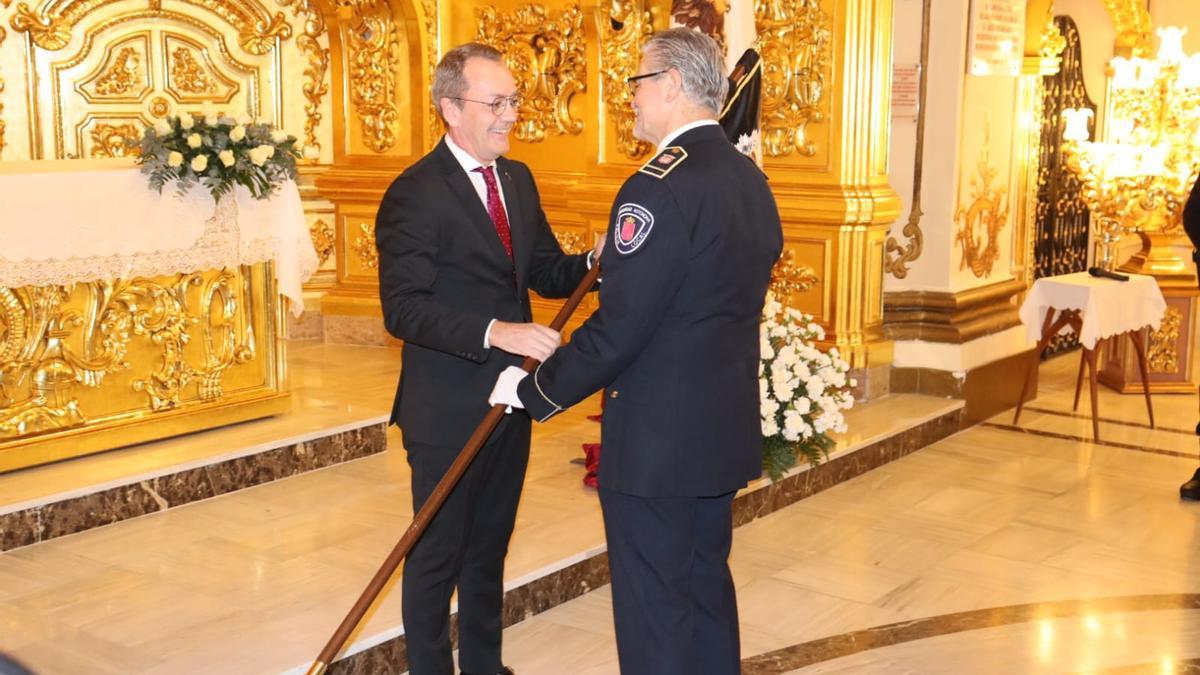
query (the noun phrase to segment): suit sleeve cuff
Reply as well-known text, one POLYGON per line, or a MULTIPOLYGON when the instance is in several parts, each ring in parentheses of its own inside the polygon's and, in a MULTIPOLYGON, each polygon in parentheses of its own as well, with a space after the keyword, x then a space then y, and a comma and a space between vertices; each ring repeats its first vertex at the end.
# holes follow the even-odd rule
POLYGON ((483 344, 483 349, 491 349, 490 340, 490 332, 492 328, 496 321, 496 319, 492 319, 488 323, 484 333, 483 344))
POLYGON ((552 400, 543 389, 540 376, 541 364, 530 377, 523 378, 517 388, 517 394, 530 417, 539 422, 545 422, 565 409, 552 400))

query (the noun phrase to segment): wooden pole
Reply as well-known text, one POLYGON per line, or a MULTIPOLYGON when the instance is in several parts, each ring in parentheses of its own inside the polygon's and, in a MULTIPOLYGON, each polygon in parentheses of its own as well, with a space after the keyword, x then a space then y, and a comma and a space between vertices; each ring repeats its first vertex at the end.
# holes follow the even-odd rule
MULTIPOLYGON (((322 675, 327 669, 402 561, 409 553, 505 413, 505 404, 497 404, 490 410, 471 436, 462 450, 416 515, 409 526, 324 647, 308 671, 308 675, 322 675)), ((593 265, 549 326, 557 331, 561 330, 588 290, 595 284, 599 274, 599 265, 593 265)), ((520 367, 530 374, 540 362, 528 356, 520 367)))

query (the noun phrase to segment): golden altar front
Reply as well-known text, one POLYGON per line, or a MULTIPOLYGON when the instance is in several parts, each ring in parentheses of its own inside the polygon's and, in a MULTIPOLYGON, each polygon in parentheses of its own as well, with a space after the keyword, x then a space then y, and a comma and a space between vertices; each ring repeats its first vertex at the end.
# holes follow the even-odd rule
MULTIPOLYGON (((146 227, 145 252, 116 251, 103 256, 109 232, 77 223, 55 223, 53 217, 13 223, 11 200, 0 230, 6 245, 0 253, 0 472, 276 414, 287 408, 280 285, 299 287, 299 280, 317 265, 301 215, 296 238, 274 226, 250 236, 239 220, 235 203, 218 209, 205 194, 208 209, 185 224, 177 216, 110 235, 116 241, 146 227), (57 252, 53 260, 22 259, 16 239, 33 237, 32 249, 50 243, 57 252), (47 283, 13 285, 13 280, 51 280, 47 283)), ((81 172, 81 162, 12 163, 0 169, 0 193, 17 178, 39 173, 66 200, 78 199, 88 189, 75 181, 118 175, 129 185, 143 178, 125 162, 90 164, 81 172)), ((121 209, 133 220, 149 212, 138 205, 138 199, 161 199, 170 214, 193 207, 170 194, 170 186, 161 197, 143 189, 113 194, 108 202, 91 204, 91 209, 121 209)), ((259 205, 244 211, 241 220, 259 217, 267 207, 259 205)), ((293 184, 294 209, 301 209, 293 184)))

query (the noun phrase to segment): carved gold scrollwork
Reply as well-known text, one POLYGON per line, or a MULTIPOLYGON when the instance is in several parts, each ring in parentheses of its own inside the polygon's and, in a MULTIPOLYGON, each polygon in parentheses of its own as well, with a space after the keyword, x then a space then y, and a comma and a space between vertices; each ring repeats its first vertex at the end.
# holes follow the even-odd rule
MULTIPOLYGON (((422 7, 426 25, 426 53, 428 64, 428 81, 432 82, 438 59, 438 47, 440 40, 440 30, 437 5, 437 0, 422 0, 422 7)), ((431 145, 436 143, 442 132, 442 126, 436 107, 436 102, 432 100, 428 115, 429 141, 431 145)))
POLYGON ((773 268, 769 290, 786 306, 788 298, 795 294, 807 291, 819 283, 820 279, 811 267, 796 264, 794 257, 794 250, 786 248, 773 268))
POLYGON ((326 32, 326 24, 316 0, 280 0, 280 6, 292 7, 296 15, 304 19, 303 30, 296 40, 297 47, 307 58, 307 66, 303 72, 305 79, 302 91, 306 101, 305 108, 306 117, 304 142, 307 151, 319 156, 320 144, 316 133, 322 119, 321 108, 321 100, 328 91, 328 85, 325 80, 330 60, 330 53, 328 49, 321 46, 320 39, 326 32))
POLYGON ((127 356, 136 339, 142 337, 149 352, 159 355, 152 371, 130 379, 132 390, 146 394, 150 410, 161 411, 179 406, 188 383, 196 380, 199 399, 212 400, 222 395, 222 377, 230 367, 256 358, 256 341, 250 321, 249 268, 245 268, 241 278, 229 270, 207 273, 180 274, 167 278, 100 281, 64 286, 0 288, 0 439, 81 425, 88 421, 77 396, 79 387, 99 388, 107 376, 133 368, 127 356), (189 328, 200 323, 204 327, 198 368, 188 356, 189 328), (78 309, 66 309, 67 300, 80 295, 82 303, 78 309), (192 288, 200 289, 198 306, 193 306, 192 288))
POLYGON ((310 235, 319 260, 318 266, 325 264, 332 255, 334 251, 336 242, 334 229, 322 219, 316 219, 310 227, 310 235))
POLYGON ((568 254, 577 254, 582 253, 588 250, 583 234, 575 232, 555 232, 554 234, 562 250, 568 254))
POLYGON ((215 92, 217 88, 215 83, 196 58, 192 50, 182 46, 177 46, 171 53, 170 71, 172 84, 181 91, 189 94, 202 95, 215 92))
POLYGON ((16 31, 29 33, 34 44, 44 49, 51 50, 58 50, 65 46, 70 41, 71 27, 57 17, 52 18, 39 15, 24 2, 18 4, 10 24, 16 31))
MULTIPOLYGON (((273 49, 276 40, 288 39, 291 35, 291 28, 282 13, 269 14, 254 0, 184 0, 190 4, 212 12, 237 29, 239 43, 246 51, 256 55, 266 54, 273 49)), ((40 13, 32 9, 25 3, 19 3, 10 23, 15 30, 29 34, 34 43, 41 48, 52 51, 60 50, 69 43, 74 26, 87 14, 112 0, 66 0, 47 7, 40 13)), ((152 0, 151 9, 161 10, 161 5, 152 0)))
POLYGON ((374 152, 384 153, 395 144, 395 130, 398 114, 395 104, 396 72, 401 62, 394 25, 389 18, 372 15, 362 16, 362 30, 349 30, 350 94, 361 121, 363 140, 374 152))
POLYGON ((673 0, 671 4, 671 14, 676 23, 681 26, 691 28, 712 37, 720 46, 722 55, 728 51, 725 39, 724 15, 728 10, 728 3, 723 0, 673 0))
POLYGON ((922 207, 923 164, 927 110, 926 104, 928 87, 929 55, 931 31, 932 0, 923 0, 922 15, 922 31, 920 53, 920 69, 918 88, 918 111, 912 193, 909 216, 901 234, 909 240, 902 245, 895 237, 889 236, 885 242, 884 270, 895 278, 905 279, 909 271, 908 265, 919 259, 923 252, 924 235, 920 225, 924 213, 922 207))
POLYGON ((526 3, 510 14, 501 13, 491 6, 477 10, 479 18, 478 40, 501 51, 516 80, 523 99, 515 133, 518 139, 528 142, 544 141, 547 129, 559 134, 580 134, 584 128, 582 120, 571 117, 569 107, 571 97, 585 89, 586 63, 581 10, 577 4, 568 5, 557 18, 550 18, 544 6, 526 3))
POLYGON ((252 25, 248 23, 243 24, 239 34, 239 43, 243 49, 252 54, 261 55, 268 53, 272 50, 276 39, 288 39, 291 35, 291 28, 282 13, 277 13, 268 20, 259 20, 252 25))
POLYGON ((376 269, 378 266, 378 253, 375 243, 375 227, 373 222, 364 222, 359 225, 359 233, 354 240, 352 247, 354 251, 364 266, 369 269, 376 269))
POLYGON ((817 146, 806 137, 808 124, 823 122, 825 115, 821 110, 826 94, 826 73, 830 56, 832 28, 831 17, 820 8, 820 0, 757 0, 755 5, 756 27, 763 66, 762 112, 763 142, 766 153, 773 157, 787 156, 795 151, 805 156, 815 156, 817 146))
POLYGON ((128 141, 139 139, 142 134, 142 126, 131 123, 124 124, 98 124, 93 127, 90 132, 92 143, 90 155, 93 158, 105 158, 135 156, 140 154, 140 146, 129 146, 128 141))
POLYGON ((134 90, 142 76, 140 58, 134 48, 124 47, 118 53, 116 58, 109 68, 101 73, 95 84, 95 90, 97 94, 105 96, 116 96, 128 94, 134 90))
POLYGON ((1006 197, 1006 187, 992 187, 998 173, 989 163, 990 134, 988 124, 985 119, 984 142, 977 168, 977 175, 971 178, 972 193, 971 202, 965 208, 960 205, 954 215, 954 222, 960 226, 954 241, 963 248, 959 270, 969 267, 974 275, 981 278, 990 275, 999 256, 1000 234, 1007 220, 1009 207, 1006 197))
POLYGON ((642 0, 615 0, 610 7, 599 9, 599 28, 601 46, 601 75, 604 100, 616 131, 617 149, 628 157, 635 158, 645 154, 651 148, 648 144, 637 139, 633 133, 635 118, 631 105, 632 96, 625 79, 635 74, 640 58, 641 47, 652 33, 651 14, 646 11, 642 0))
POLYGON ((1132 50, 1143 55, 1148 55, 1152 43, 1151 20, 1147 7, 1147 3, 1142 0, 1102 0, 1108 10, 1117 33, 1116 46, 1132 50))
POLYGON ((1156 330, 1151 331, 1147 352, 1147 365, 1149 372, 1158 373, 1176 373, 1179 368, 1179 356, 1177 347, 1182 323, 1182 313, 1174 307, 1168 307, 1165 312, 1160 327, 1156 330))
POLYGON ((1043 60, 1057 60, 1061 55, 1067 46, 1067 39, 1062 33, 1056 22, 1052 18, 1044 25, 1041 37, 1041 47, 1039 52, 1040 56, 1043 60))

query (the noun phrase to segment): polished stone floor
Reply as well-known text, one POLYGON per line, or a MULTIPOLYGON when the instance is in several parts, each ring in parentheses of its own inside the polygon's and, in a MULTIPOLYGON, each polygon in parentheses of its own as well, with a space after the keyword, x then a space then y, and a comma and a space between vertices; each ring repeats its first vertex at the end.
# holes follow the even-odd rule
MULTIPOLYGON (((1075 361, 1065 357, 1043 365, 1041 393, 1015 429, 1010 412, 737 529, 732 564, 739 591, 745 673, 982 673, 1179 672, 1200 655, 1200 505, 1178 502, 1177 487, 1195 468, 1197 396, 1158 396, 1155 401, 1159 430, 1146 429, 1142 398, 1101 391, 1102 443, 1090 442, 1090 419, 1070 414, 1075 361)), ((43 675, 154 673, 302 673, 410 519, 405 459, 393 430, 388 452, 224 496, 0 554, 0 651, 13 652, 43 675)), ((506 574, 510 587, 603 549, 603 535, 594 493, 582 485, 579 443, 598 439, 594 400, 536 430, 533 460, 506 574)), ((507 629, 505 659, 520 675, 617 674, 608 589, 602 587, 507 629)), ((397 362, 394 350, 297 344, 294 375, 310 412, 265 422, 278 425, 334 424, 350 408, 375 416, 386 410, 397 362)), ((936 414, 938 403, 914 397, 856 413, 849 436, 864 438, 899 420, 936 414)), ((355 639, 358 649, 399 634, 397 588, 381 601, 355 639)), ((40 489, 33 477, 13 484, 22 502, 41 490, 70 491, 86 480, 63 464, 40 489)), ((146 472, 171 459, 131 454, 94 457, 92 480, 103 480, 125 461, 146 472)), ((259 442, 265 431, 251 422, 221 431, 259 442)))
MULTIPOLYGON (((1158 430, 1147 429, 1143 398, 1101 392, 1102 443, 1092 443, 1090 417, 1071 414, 1076 357, 1064 356, 1042 365, 1040 394, 1014 429, 1010 412, 736 530, 731 564, 738 589, 745 675, 773 673, 1171 673, 1200 671, 1200 504, 1179 502, 1177 488, 1197 466, 1196 395, 1155 396, 1158 430)), ((506 631, 506 660, 524 675, 617 675, 607 586, 532 618, 506 631)))

